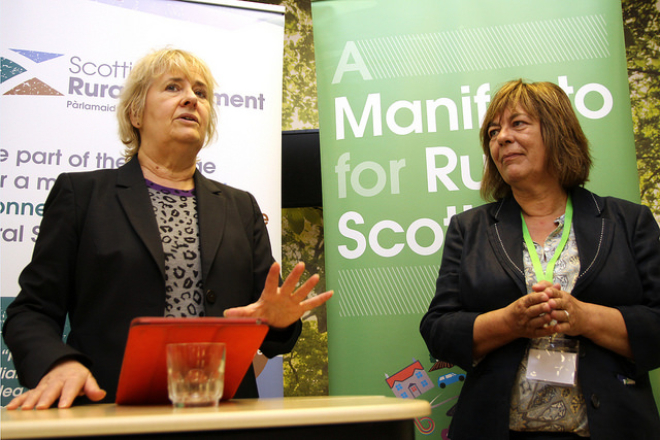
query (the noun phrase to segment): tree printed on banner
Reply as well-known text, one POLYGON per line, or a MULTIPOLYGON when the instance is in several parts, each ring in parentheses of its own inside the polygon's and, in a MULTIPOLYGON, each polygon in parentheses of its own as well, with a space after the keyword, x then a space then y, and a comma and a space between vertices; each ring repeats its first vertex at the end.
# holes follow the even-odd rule
POLYGON ((640 181, 640 193, 642 203, 650 207, 659 223, 660 221, 660 2, 624 0, 622 2, 630 89, 637 159, 640 181))
MULTIPOLYGON (((660 2, 627 0, 622 0, 623 16, 633 123, 637 161, 640 183, 641 202, 652 210, 656 219, 660 224, 660 2)), ((656 402, 660 404, 660 370, 655 370, 651 375, 656 402)))
MULTIPOLYGON (((261 3, 285 6, 285 23, 282 104, 282 130, 318 129, 317 88, 310 0, 257 0, 261 3)), ((283 357, 284 396, 328 395, 327 321, 325 304, 304 317, 302 334, 292 352, 283 357)), ((317 273, 322 277, 315 290, 319 292, 325 291, 325 270, 323 228, 323 210, 319 207, 282 209, 282 271, 285 276, 299 260, 306 263, 305 278, 317 273)))
MULTIPOLYGON (((303 328, 300 338, 291 353, 284 355, 283 363, 284 387, 284 396, 315 396, 328 394, 327 314, 325 304, 307 313, 303 318, 303 328)), ((305 279, 318 273, 320 280, 314 292, 324 292, 326 288, 322 208, 293 208, 283 209, 282 266, 283 274, 289 273, 298 261, 303 261, 306 265, 305 279)))
POLYGON ((311 5, 311 0, 259 0, 260 3, 265 3, 285 6, 285 29, 282 102, 282 122, 283 130, 311 129, 318 128, 317 89, 312 26, 311 5))
POLYGON ((318 320, 304 320, 302 333, 296 345, 295 350, 284 356, 284 396, 320 396, 329 394, 328 385, 327 340, 327 332, 320 333, 317 328, 318 320))

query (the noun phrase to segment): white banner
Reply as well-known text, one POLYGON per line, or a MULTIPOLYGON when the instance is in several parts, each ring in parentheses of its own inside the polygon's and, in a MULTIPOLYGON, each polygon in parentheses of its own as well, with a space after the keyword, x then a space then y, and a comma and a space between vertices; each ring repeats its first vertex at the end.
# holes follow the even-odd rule
MULTIPOLYGON (((134 62, 153 50, 168 46, 190 51, 208 63, 218 83, 216 97, 219 119, 217 140, 201 152, 199 168, 205 176, 254 193, 267 219, 275 259, 281 260, 281 109, 284 8, 239 1, 202 3, 170 0, 20 0, 0 0, 0 55, 2 59, 2 78, 0 86, 0 215, 1 295, 3 310, 18 292, 17 276, 29 261, 46 197, 56 177, 62 172, 114 168, 123 164, 123 145, 118 138, 115 108, 122 85, 134 62)), ((9 354, 3 346, 2 379, 11 379, 14 373, 6 368, 9 354)))

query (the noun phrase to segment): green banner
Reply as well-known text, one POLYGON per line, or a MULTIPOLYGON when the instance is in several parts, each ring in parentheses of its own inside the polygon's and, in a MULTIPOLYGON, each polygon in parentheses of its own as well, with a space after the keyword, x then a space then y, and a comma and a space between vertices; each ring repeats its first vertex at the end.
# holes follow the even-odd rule
POLYGON ((441 432, 444 438, 465 372, 450 366, 429 372, 433 364, 418 331, 419 322, 432 298, 449 217, 481 203, 478 190, 484 160, 478 137, 479 127, 492 93, 505 81, 520 78, 558 83, 568 94, 590 141, 595 163, 588 188, 602 195, 612 195, 639 202, 639 193, 630 105, 620 0, 539 1, 515 0, 419 0, 404 3, 398 0, 325 0, 312 3, 317 67, 328 287, 335 290, 335 297, 328 304, 330 394, 371 394, 426 399, 432 403, 433 416, 416 421, 420 435, 441 432))

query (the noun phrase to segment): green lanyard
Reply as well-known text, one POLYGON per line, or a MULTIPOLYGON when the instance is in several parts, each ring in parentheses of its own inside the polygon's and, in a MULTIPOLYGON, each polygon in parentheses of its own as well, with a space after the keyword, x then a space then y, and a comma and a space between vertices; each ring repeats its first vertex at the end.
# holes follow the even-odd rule
POLYGON ((536 274, 537 283, 543 280, 546 280, 552 283, 553 281, 554 266, 565 246, 569 237, 573 214, 573 209, 570 194, 567 200, 564 223, 561 240, 555 251, 554 255, 547 265, 545 273, 544 272, 539 258, 524 219, 521 211, 521 213, 523 232, 523 236, 536 274))

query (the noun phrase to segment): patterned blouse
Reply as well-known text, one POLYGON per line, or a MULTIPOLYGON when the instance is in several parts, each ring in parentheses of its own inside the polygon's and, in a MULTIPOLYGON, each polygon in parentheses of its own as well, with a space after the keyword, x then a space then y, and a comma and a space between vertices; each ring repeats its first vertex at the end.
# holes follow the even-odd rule
MULTIPOLYGON (((528 353, 526 353, 519 367, 512 393, 510 412, 510 429, 516 431, 572 432, 585 437, 590 436, 589 431, 585 400, 579 383, 572 387, 563 387, 527 379, 526 374, 528 353)), ((578 278, 580 267, 578 250, 573 227, 571 227, 569 238, 554 268, 554 282, 559 283, 563 291, 571 292, 578 278)), ((543 246, 536 243, 534 245, 544 271, 561 240, 564 224, 564 215, 555 220, 557 227, 549 236, 543 246)), ((530 293, 537 279, 526 244, 523 249, 523 255, 527 288, 530 293)), ((550 338, 538 338, 530 341, 530 345, 541 339, 550 338)))
POLYGON ((197 203, 194 189, 186 191, 167 188, 147 180, 146 181, 160 233, 165 257, 166 289, 166 300, 165 317, 181 317, 204 316, 204 307, 202 291, 202 283, 200 249, 200 241, 198 224, 197 203))

